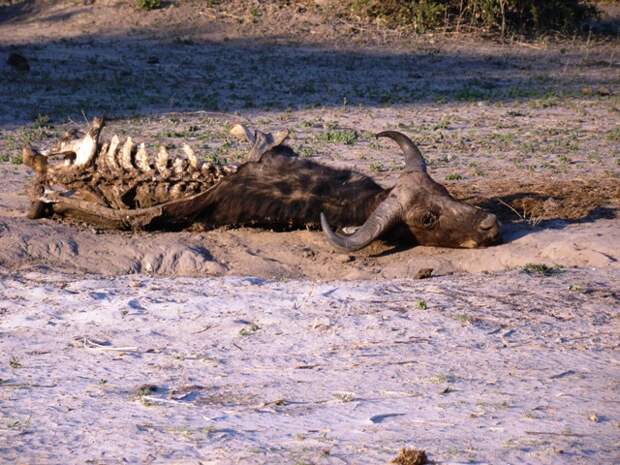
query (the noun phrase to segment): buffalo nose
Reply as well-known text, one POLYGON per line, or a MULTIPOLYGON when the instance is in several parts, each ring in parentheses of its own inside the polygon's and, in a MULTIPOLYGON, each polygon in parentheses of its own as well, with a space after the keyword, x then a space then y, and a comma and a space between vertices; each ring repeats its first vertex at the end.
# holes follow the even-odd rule
POLYGON ((491 229, 495 226, 497 225, 497 219, 495 215, 493 214, 489 214, 481 221, 479 226, 481 230, 487 231, 491 229))

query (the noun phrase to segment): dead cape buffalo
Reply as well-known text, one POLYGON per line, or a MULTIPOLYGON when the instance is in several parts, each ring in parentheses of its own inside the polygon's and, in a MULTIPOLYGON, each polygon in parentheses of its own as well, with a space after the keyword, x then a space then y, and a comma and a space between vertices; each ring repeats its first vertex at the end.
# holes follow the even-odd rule
POLYGON ((238 124, 232 131, 247 138, 252 147, 245 164, 224 166, 200 160, 188 145, 183 146, 184 155, 171 159, 163 146, 154 158, 149 156, 143 143, 136 147, 130 137, 122 144, 116 135, 108 142, 99 141, 103 120, 96 117, 86 135, 79 139, 64 138, 56 147, 44 154, 28 146, 23 151, 24 163, 36 172, 28 191, 32 202, 28 217, 35 218, 56 216, 88 223, 101 228, 139 229, 180 228, 198 222, 210 227, 251 225, 279 229, 322 228, 329 242, 340 250, 351 251, 363 248, 376 239, 395 229, 403 231, 419 245, 472 248, 492 245, 500 241, 500 224, 494 215, 456 199, 429 176, 425 161, 416 145, 404 134, 394 131, 380 132, 377 136, 391 139, 398 144, 405 158, 405 169, 393 188, 383 188, 368 176, 348 169, 336 169, 299 157, 284 142, 289 132, 263 133, 238 124), (351 235, 335 232, 334 228, 356 227, 351 235))

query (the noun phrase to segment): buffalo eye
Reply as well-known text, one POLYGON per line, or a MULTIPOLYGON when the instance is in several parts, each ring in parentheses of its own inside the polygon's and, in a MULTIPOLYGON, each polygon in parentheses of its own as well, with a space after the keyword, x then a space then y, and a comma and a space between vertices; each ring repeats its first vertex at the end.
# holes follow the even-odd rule
POLYGON ((426 212, 419 218, 419 222, 422 227, 426 229, 431 229, 436 225, 438 217, 434 212, 426 212))

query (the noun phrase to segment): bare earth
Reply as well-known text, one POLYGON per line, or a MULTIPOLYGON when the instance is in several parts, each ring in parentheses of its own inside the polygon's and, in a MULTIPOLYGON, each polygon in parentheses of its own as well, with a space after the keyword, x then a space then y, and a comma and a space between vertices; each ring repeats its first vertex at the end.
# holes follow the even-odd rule
POLYGON ((4 463, 363 464, 385 464, 403 447, 424 448, 435 463, 620 464, 620 322, 620 42, 616 39, 501 44, 472 37, 415 36, 352 23, 326 14, 319 6, 278 6, 271 2, 229 2, 226 8, 182 1, 151 12, 139 12, 123 1, 98 1, 93 5, 26 1, 0 7, 0 461, 4 463), (317 231, 274 232, 249 228, 138 233, 96 231, 85 225, 26 220, 24 186, 30 175, 18 158, 24 142, 47 148, 67 129, 83 128, 87 119, 102 113, 109 117, 105 135, 128 135, 152 148, 163 142, 174 151, 185 140, 204 156, 238 163, 248 148, 228 135, 230 124, 242 121, 265 130, 290 128, 291 144, 301 156, 371 174, 387 187, 397 178, 403 164, 396 148, 371 136, 380 130, 400 129, 418 142, 429 163, 431 174, 459 197, 496 212, 505 225, 503 245, 481 250, 457 250, 422 247, 400 248, 380 241, 352 256, 336 254, 317 231), (28 58, 32 70, 21 73, 4 62, 11 51, 28 58), (421 268, 433 268, 434 278, 422 281, 412 279, 421 268))

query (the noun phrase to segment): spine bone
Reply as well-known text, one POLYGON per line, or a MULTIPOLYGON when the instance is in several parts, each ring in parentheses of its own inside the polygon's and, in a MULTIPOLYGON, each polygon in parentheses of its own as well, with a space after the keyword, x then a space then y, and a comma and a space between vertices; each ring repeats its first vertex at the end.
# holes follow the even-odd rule
POLYGON ((114 135, 111 140, 109 148, 104 157, 105 162, 104 164, 110 171, 115 172, 119 170, 119 166, 116 159, 116 153, 120 144, 120 141, 117 135, 114 135))
POLYGON ((194 170, 198 170, 199 168, 199 164, 198 159, 195 153, 191 147, 187 144, 183 144, 183 150, 185 153, 189 161, 190 166, 194 170))
POLYGON ((135 156, 135 163, 138 168, 144 173, 149 173, 152 169, 150 165, 147 152, 144 143, 141 143, 139 146, 135 156))
POLYGON ((168 168, 168 164, 169 156, 167 151, 164 146, 160 146, 159 149, 156 160, 156 166, 157 170, 162 177, 166 178, 170 176, 170 172, 168 168))
POLYGON ((131 172, 135 170, 131 158, 132 152, 134 145, 131 137, 127 137, 127 139, 122 148, 120 152, 119 162, 124 171, 131 172))
POLYGON ((103 120, 100 118, 94 118, 90 128, 88 132, 80 142, 77 148, 76 157, 74 161, 74 165, 82 167, 88 166, 93 160, 96 153, 99 135, 103 126, 103 120))

